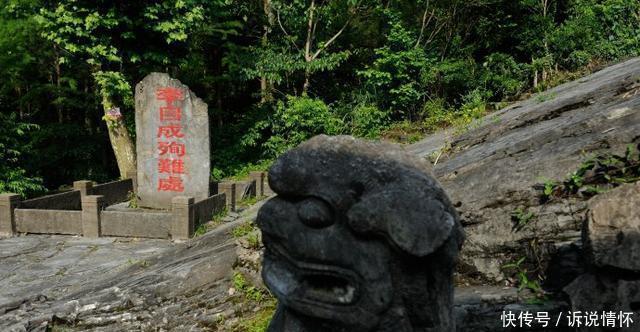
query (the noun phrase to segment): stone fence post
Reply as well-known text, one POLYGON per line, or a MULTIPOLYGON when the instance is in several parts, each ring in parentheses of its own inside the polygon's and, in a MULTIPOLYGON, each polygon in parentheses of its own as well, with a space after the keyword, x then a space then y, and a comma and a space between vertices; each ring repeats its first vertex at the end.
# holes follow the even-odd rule
POLYGON ((250 178, 255 181, 255 193, 257 197, 261 197, 264 196, 264 188, 265 172, 257 171, 259 172, 251 172, 250 174, 250 178))
POLYGON ((86 196, 91 194, 91 191, 93 187, 93 181, 82 180, 80 181, 75 181, 73 184, 73 189, 76 190, 80 191, 81 195, 82 196, 86 196))
POLYGON ((82 228, 83 236, 86 237, 96 238, 101 236, 101 213, 104 207, 104 196, 100 195, 88 195, 86 196, 82 196, 82 228))
POLYGON ((127 179, 131 179, 132 181, 132 183, 133 193, 137 193, 137 171, 127 171, 125 175, 126 180, 127 179))
POLYGON ((9 193, 5 194, 0 194, 0 235, 7 235, 12 236, 15 232, 15 216, 14 211, 19 204, 20 200, 20 195, 9 193))
POLYGON ((172 198, 172 210, 171 239, 187 239, 195 232, 195 215, 193 205, 196 200, 192 197, 179 196, 172 198))
POLYGON ((221 193, 225 193, 227 210, 231 212, 235 211, 236 207, 236 184, 232 182, 222 182, 218 184, 218 192, 221 193))

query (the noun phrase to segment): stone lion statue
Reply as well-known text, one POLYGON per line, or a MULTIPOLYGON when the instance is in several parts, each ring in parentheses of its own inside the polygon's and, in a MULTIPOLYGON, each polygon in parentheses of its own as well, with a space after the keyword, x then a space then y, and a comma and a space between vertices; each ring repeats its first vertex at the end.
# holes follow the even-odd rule
POLYGON ((349 136, 331 137, 322 135, 313 138, 279 158, 269 171, 269 184, 277 196, 269 200, 258 212, 257 223, 262 232, 265 249, 262 276, 267 286, 278 299, 279 304, 268 330, 273 332, 326 331, 455 331, 455 324, 452 313, 453 299, 453 272, 456 258, 463 241, 463 232, 456 212, 445 192, 429 172, 429 163, 410 155, 396 145, 359 140, 349 136))

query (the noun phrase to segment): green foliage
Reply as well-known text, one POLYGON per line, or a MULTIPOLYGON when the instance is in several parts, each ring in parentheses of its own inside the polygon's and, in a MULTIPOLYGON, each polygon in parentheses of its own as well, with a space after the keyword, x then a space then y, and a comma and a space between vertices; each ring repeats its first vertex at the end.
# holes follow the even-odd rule
POLYGON ((28 176, 24 168, 22 159, 25 153, 29 151, 30 146, 22 144, 22 141, 29 131, 39 128, 35 125, 18 122, 15 114, 5 115, 0 112, 0 193, 4 193, 9 192, 18 194, 25 198, 45 191, 40 178, 28 176))
POLYGON ((235 289, 240 292, 244 295, 246 299, 255 302, 261 302, 267 298, 268 294, 265 290, 260 289, 250 284, 241 272, 234 273, 232 282, 235 289))
MULTIPOLYGON (((486 113, 485 105, 517 99, 521 93, 538 92, 589 72, 599 64, 640 54, 640 3, 635 0, 578 0, 565 2, 528 0, 455 1, 395 1, 347 0, 325 1, 301 1, 176 0, 111 2, 68 0, 44 1, 0 0, 0 113, 7 117, 15 113, 20 122, 38 124, 39 130, 27 131, 13 149, 23 153, 4 175, 14 187, 21 187, 24 193, 38 191, 23 179, 42 178, 42 185, 53 188, 83 178, 102 182, 118 176, 106 129, 120 123, 103 112, 119 106, 126 128, 133 134, 132 87, 149 72, 166 72, 182 81, 209 105, 212 140, 213 179, 242 177, 252 170, 263 170, 283 152, 316 134, 348 134, 373 139, 381 137, 412 143, 427 133, 447 126, 466 131, 476 118, 486 113)), ((539 101, 549 100, 554 95, 540 94, 539 101)), ((602 190, 585 182, 582 189, 602 190)))
POLYGON ((587 63, 594 58, 612 60, 640 54, 640 20, 638 16, 640 9, 640 3, 636 1, 614 0, 597 1, 593 0, 577 0, 569 10, 570 17, 557 28, 551 35, 551 48, 557 55, 561 63, 569 68, 575 69, 587 63))
POLYGON ((194 233, 194 237, 202 236, 203 235, 207 233, 208 229, 207 225, 206 223, 202 223, 195 229, 194 233))
POLYGON ((247 318, 243 318, 238 324, 237 328, 233 331, 252 332, 266 332, 270 322, 272 318, 275 313, 276 306, 273 300, 272 303, 262 308, 251 317, 247 318))
POLYGON ((242 316, 241 320, 233 327, 233 331, 244 332, 266 332, 267 328, 276 309, 276 302, 272 295, 266 290, 258 288, 250 284, 242 273, 238 272, 235 272, 232 279, 233 286, 243 297, 245 301, 252 306, 257 306, 258 311, 255 311, 242 316))
POLYGON ((512 56, 502 53, 493 53, 487 57, 483 65, 483 72, 482 79, 484 83, 484 87, 487 91, 491 91, 494 97, 501 98, 518 95, 523 92, 527 85, 525 64, 518 64, 512 56))
POLYGON ((397 12, 390 10, 385 10, 384 12, 390 26, 385 45, 374 50, 375 58, 371 65, 367 65, 365 70, 357 71, 358 75, 364 80, 364 86, 375 96, 382 108, 391 109, 396 119, 402 117, 414 118, 424 101, 426 87, 420 79, 429 64, 429 57, 423 48, 415 47, 416 37, 412 32, 405 28, 397 12))
POLYGON ((548 180, 542 185, 542 200, 547 201, 557 197, 564 197, 575 196, 588 198, 626 183, 630 183, 640 181, 640 146, 629 145, 623 154, 615 154, 609 153, 594 157, 589 158, 579 165, 578 169, 567 176, 565 180, 559 183, 548 180))
POLYGON ((527 225, 536 217, 534 213, 532 212, 527 212, 521 208, 518 208, 512 212, 511 215, 512 220, 514 223, 514 230, 518 231, 520 230, 527 225))
POLYGON ((239 238, 248 235, 256 230, 255 224, 251 222, 249 222, 241 225, 235 228, 231 231, 232 236, 235 238, 239 238))
POLYGON ((389 114, 373 105, 357 105, 353 110, 351 114, 350 131, 351 134, 358 137, 369 138, 378 138, 383 130, 389 125, 389 114))
POLYGON ((212 216, 212 221, 211 221, 214 226, 222 223, 222 219, 227 215, 228 211, 227 207, 225 206, 222 210, 212 216))
POLYGON ((94 78, 99 89, 99 95, 102 97, 104 110, 107 110, 113 107, 113 101, 122 99, 122 103, 117 103, 130 108, 133 106, 133 99, 131 87, 122 73, 110 71, 105 72, 103 71, 99 71, 93 74, 94 78))
POLYGON ((530 291, 535 295, 537 299, 544 300, 547 298, 545 292, 540 285, 540 281, 536 278, 531 277, 532 272, 526 266, 526 257, 520 257, 517 261, 503 265, 501 269, 509 270, 513 271, 518 281, 518 291, 520 292, 526 289, 530 291))
POLYGON ((247 146, 255 146, 260 143, 264 150, 264 158, 268 160, 273 159, 289 149, 294 147, 315 135, 322 134, 338 134, 342 126, 342 120, 337 118, 327 105, 321 100, 304 96, 300 97, 288 96, 286 100, 278 102, 272 115, 266 119, 255 123, 251 131, 243 137, 242 143, 247 146))
POLYGON ((133 191, 129 191, 127 196, 128 203, 128 207, 134 209, 139 207, 138 202, 138 196, 133 191))

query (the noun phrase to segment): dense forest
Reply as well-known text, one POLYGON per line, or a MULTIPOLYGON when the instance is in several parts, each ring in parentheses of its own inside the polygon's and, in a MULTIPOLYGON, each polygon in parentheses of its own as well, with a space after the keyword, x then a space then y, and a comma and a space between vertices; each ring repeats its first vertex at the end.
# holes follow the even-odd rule
POLYGON ((103 182, 120 176, 110 137, 113 130, 123 130, 134 139, 133 86, 151 72, 166 72, 183 82, 208 103, 211 122, 213 178, 240 176, 249 170, 265 168, 277 155, 317 133, 346 134, 369 138, 385 138, 410 142, 437 128, 462 125, 521 96, 540 91, 593 70, 606 63, 640 54, 640 2, 636 0, 288 0, 161 0, 157 1, 21 0, 0 0, 0 192, 11 191, 30 196, 83 178, 103 182), (108 112, 118 106, 120 114, 108 112))

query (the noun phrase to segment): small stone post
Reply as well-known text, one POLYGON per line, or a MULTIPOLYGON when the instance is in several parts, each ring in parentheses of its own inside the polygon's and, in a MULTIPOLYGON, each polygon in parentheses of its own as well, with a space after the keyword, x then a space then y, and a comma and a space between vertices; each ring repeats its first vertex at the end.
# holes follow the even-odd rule
POLYGON ((271 188, 269 184, 269 181, 268 174, 265 174, 264 185, 264 192, 265 196, 271 196, 275 194, 273 190, 271 188))
POLYGON ((125 178, 133 180, 132 181, 132 186, 133 190, 131 190, 135 193, 137 193, 137 172, 135 171, 128 171, 125 176, 125 178))
POLYGON ((7 235, 12 236, 15 232, 15 216, 14 212, 15 208, 19 205, 20 199, 20 195, 9 193, 5 194, 0 194, 0 235, 7 235))
POLYGON ((250 178, 255 181, 255 192, 257 197, 261 197, 264 196, 264 188, 265 172, 257 171, 259 172, 251 172, 250 174, 250 178))
POLYGON ((74 181, 73 186, 74 190, 76 190, 80 191, 81 195, 82 196, 86 196, 91 194, 91 192, 93 185, 93 181, 82 180, 80 181, 74 181))
POLYGON ((171 226, 171 239, 187 239, 195 232, 195 216, 193 206, 195 199, 192 197, 178 196, 173 198, 172 199, 172 210, 173 218, 171 226))
POLYGON ((104 207, 104 196, 100 195, 89 195, 85 196, 82 196, 81 200, 82 202, 82 231, 84 237, 88 237, 95 238, 100 237, 101 229, 101 212, 104 207))
POLYGON ((221 193, 225 193, 226 201, 226 206, 228 211, 235 211, 236 207, 236 184, 232 182, 222 182, 218 184, 218 192, 221 193))

